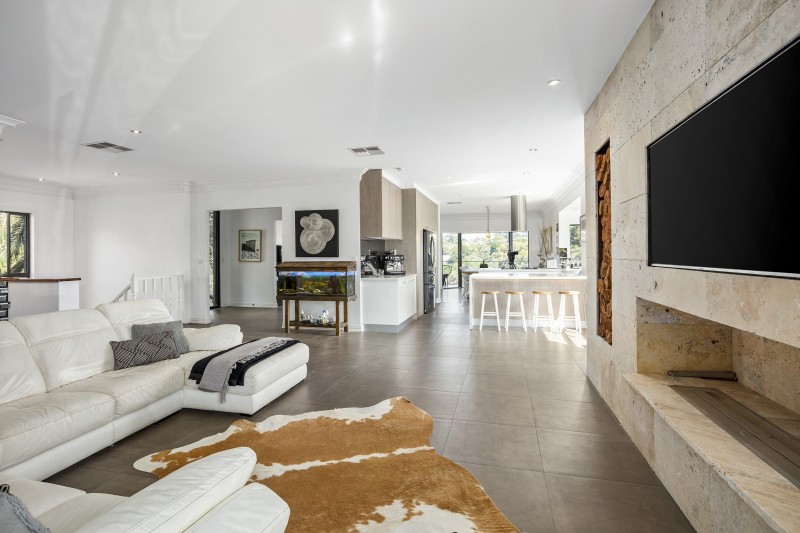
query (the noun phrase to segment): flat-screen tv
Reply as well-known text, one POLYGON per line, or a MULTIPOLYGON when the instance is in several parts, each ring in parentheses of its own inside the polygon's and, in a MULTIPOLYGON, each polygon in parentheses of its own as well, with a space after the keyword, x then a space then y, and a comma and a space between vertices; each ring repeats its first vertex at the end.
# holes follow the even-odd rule
POLYGON ((799 37, 778 52, 697 111, 648 146, 648 251, 650 266, 704 270, 766 276, 800 278, 800 261, 796 260, 800 238, 800 41, 799 37))

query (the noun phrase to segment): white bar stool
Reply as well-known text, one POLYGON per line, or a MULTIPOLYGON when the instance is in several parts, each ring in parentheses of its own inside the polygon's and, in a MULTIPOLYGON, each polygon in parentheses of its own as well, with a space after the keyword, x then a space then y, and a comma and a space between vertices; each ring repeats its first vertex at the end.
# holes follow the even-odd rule
POLYGON ((539 319, 548 319, 548 324, 551 331, 556 331, 556 323, 553 308, 552 293, 549 291, 532 291, 534 296, 532 324, 533 330, 535 333, 537 330, 539 319), (545 315, 539 314, 540 304, 540 297, 544 295, 547 305, 547 314, 545 315))
POLYGON ((505 329, 507 332, 509 328, 509 321, 510 317, 521 317, 523 330, 527 332, 527 328, 523 299, 524 291, 505 291, 507 298, 505 329), (519 295, 519 312, 511 312, 511 301, 514 295, 519 295))
POLYGON ((479 331, 482 330, 483 323, 484 317, 496 317, 497 321, 497 330, 500 331, 500 325, 499 308, 497 298, 499 291, 481 291, 482 298, 481 303, 481 313, 479 327, 479 331), (494 312, 485 312, 485 307, 486 295, 492 295, 494 300, 495 310, 494 312))
POLYGON ((558 327, 559 332, 564 329, 564 320, 573 320, 578 333, 582 332, 580 313, 580 306, 579 299, 580 291, 559 291, 560 297, 558 327), (573 315, 566 315, 567 296, 572 296, 573 315))

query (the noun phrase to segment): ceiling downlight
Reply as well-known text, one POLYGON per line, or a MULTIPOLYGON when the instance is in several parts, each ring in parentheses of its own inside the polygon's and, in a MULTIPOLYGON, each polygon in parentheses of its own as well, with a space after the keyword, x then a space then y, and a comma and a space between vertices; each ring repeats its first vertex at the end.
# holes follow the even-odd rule
POLYGON ((134 150, 133 149, 107 142, 93 142, 91 143, 86 143, 81 145, 101 150, 106 151, 114 153, 119 153, 126 152, 134 150))
POLYGON ((376 146, 371 146, 369 147, 348 148, 348 150, 357 156, 361 157, 366 156, 370 156, 383 155, 386 153, 376 146))

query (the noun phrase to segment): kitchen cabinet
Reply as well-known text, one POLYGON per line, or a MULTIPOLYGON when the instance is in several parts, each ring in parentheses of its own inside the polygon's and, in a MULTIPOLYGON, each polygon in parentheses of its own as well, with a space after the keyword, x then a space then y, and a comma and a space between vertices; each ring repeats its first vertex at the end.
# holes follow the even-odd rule
POLYGON ((383 177, 380 169, 372 169, 363 174, 360 184, 361 238, 388 239, 402 239, 402 189, 383 177))
POLYGON ((382 329, 386 331, 397 331, 399 326, 414 316, 417 310, 417 304, 416 275, 406 275, 404 276, 362 277, 361 281, 362 321, 367 329, 382 329), (369 325, 382 327, 376 328, 369 328, 369 325))
POLYGON ((423 228, 438 233, 439 206, 432 200, 426 196, 423 195, 423 201, 422 205, 423 211, 423 228))

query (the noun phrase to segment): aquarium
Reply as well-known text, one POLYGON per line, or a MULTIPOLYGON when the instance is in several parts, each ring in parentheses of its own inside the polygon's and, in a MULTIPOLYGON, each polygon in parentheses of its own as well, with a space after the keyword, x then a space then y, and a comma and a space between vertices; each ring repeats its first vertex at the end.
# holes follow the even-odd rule
POLYGON ((330 297, 350 297, 355 296, 355 284, 356 262, 334 261, 319 262, 309 261, 307 262, 292 262, 282 263, 276 267, 278 278, 277 288, 278 296, 289 296, 318 297, 322 299, 330 297))

